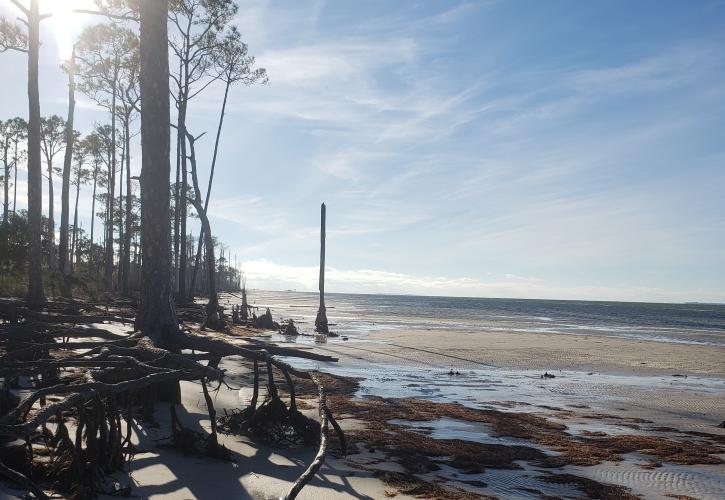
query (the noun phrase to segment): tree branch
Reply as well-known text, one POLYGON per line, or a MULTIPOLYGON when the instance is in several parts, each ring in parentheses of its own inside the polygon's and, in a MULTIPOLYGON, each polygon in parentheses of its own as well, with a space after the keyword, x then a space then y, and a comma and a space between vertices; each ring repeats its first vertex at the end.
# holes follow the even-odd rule
POLYGON ((28 8, 27 8, 18 1, 20 0, 11 0, 11 2, 27 16, 29 16, 30 13, 28 8))
POLYGON ((118 20, 133 21, 138 22, 139 18, 137 15, 129 13, 127 14, 115 14, 110 12, 104 11, 97 11, 85 9, 74 9, 73 12, 83 14, 104 16, 108 18, 118 20))

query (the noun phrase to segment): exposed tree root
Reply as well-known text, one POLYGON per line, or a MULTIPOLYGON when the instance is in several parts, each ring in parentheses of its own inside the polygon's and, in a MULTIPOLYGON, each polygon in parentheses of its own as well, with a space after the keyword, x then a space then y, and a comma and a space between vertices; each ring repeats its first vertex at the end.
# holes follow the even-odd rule
POLYGON ((318 408, 320 420, 320 443, 318 451, 312 462, 305 471, 292 486, 285 497, 285 500, 293 500, 307 483, 313 478, 324 462, 326 452, 328 443, 328 414, 326 402, 326 395, 322 383, 312 374, 312 379, 317 385, 319 389, 319 408, 318 408))
POLYGON ((40 484, 73 498, 92 498, 98 492, 113 494, 120 493, 105 481, 106 475, 121 468, 135 453, 131 439, 135 408, 139 409, 147 419, 151 418, 159 384, 187 380, 200 382, 211 421, 211 431, 208 435, 183 428, 176 415, 176 404, 170 404, 172 445, 179 450, 219 458, 229 458, 229 451, 219 444, 217 422, 221 430, 250 433, 269 441, 286 441, 308 444, 321 442, 320 452, 297 488, 301 488, 321 465, 326 446, 328 421, 332 424, 344 444, 344 437, 326 405, 322 386, 311 373, 296 370, 273 357, 279 355, 329 361, 335 358, 264 343, 232 341, 179 331, 173 338, 172 349, 161 349, 139 334, 123 335, 99 328, 84 328, 75 325, 106 321, 131 322, 129 318, 109 315, 85 316, 64 311, 80 311, 79 303, 55 304, 46 311, 31 311, 19 301, 2 301, 0 307, 0 337, 0 476, 16 483, 40 498, 47 498, 40 484), (217 367, 224 356, 239 356, 253 363, 255 372, 253 400, 249 408, 218 419, 209 385, 224 383, 224 371, 217 367), (317 383, 320 394, 320 424, 298 412, 293 376, 317 383), (282 371, 290 398, 289 410, 279 396, 274 376, 274 369, 282 371), (266 364, 268 381, 267 398, 258 406, 260 362, 266 364), (33 390, 20 402, 10 390, 21 381, 33 390), (10 466, 5 460, 13 449, 13 458, 21 467, 10 466), (74 432, 69 431, 68 422, 74 425, 74 432))

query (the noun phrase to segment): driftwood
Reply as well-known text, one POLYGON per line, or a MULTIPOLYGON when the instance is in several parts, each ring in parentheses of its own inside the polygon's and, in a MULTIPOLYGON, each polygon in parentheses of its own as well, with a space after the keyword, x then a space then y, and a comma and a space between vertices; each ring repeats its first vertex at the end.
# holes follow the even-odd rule
MULTIPOLYGON (((50 467, 54 485, 78 498, 91 498, 98 492, 117 494, 104 490, 103 476, 122 466, 133 454, 131 435, 134 408, 140 408, 149 417, 158 385, 187 379, 200 381, 212 425, 209 437, 183 428, 176 417, 176 404, 170 404, 174 446, 191 447, 211 456, 224 457, 229 453, 218 442, 217 414, 207 384, 223 384, 225 373, 217 367, 223 356, 240 356, 254 365, 254 392, 251 406, 242 412, 245 429, 259 431, 256 435, 282 428, 286 437, 308 443, 321 442, 318 456, 305 474, 314 474, 321 464, 327 444, 327 425, 331 424, 344 444, 344 436, 325 403, 324 390, 314 375, 291 367, 273 356, 299 357, 321 361, 337 361, 334 357, 257 342, 232 341, 178 330, 169 349, 159 348, 139 333, 120 335, 104 329, 69 326, 107 321, 132 322, 130 318, 106 315, 87 316, 63 313, 71 306, 79 310, 79 304, 55 304, 46 311, 30 311, 20 302, 2 301, 0 305, 0 318, 9 322, 0 325, 0 396, 0 443, 20 439, 27 443, 29 471, 33 466, 34 449, 44 447, 52 459, 42 467, 50 467), (293 376, 311 379, 320 387, 320 424, 302 415, 297 409, 293 376), (21 401, 5 401, 8 388, 21 377, 34 377, 34 390, 21 401), (280 370, 284 376, 290 397, 289 409, 279 398, 272 368, 280 370), (269 390, 266 400, 258 406, 259 366, 266 364, 269 390), (75 441, 71 439, 65 423, 70 417, 76 421, 75 441), (60 378, 62 373, 73 377, 71 384, 60 378), (55 434, 48 432, 47 424, 55 424, 55 434), (50 397, 59 399, 49 404, 50 397)), ((47 498, 41 487, 27 475, 4 462, 0 446, 0 475, 25 488, 39 498, 47 498)), ((297 492, 310 479, 300 480, 297 492)))
POLYGON ((327 450, 328 440, 328 419, 329 411, 326 404, 326 396, 324 388, 318 378, 313 375, 312 379, 318 387, 319 393, 319 406, 318 408, 320 420, 320 443, 318 451, 312 462, 305 471, 292 486, 286 495, 284 500, 294 500, 302 489, 314 476, 323 464, 327 450))

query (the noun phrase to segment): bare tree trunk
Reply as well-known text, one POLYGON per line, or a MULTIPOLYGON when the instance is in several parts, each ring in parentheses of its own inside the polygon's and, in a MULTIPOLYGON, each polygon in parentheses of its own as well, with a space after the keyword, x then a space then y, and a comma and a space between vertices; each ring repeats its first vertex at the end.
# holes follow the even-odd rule
POLYGON ((77 178, 76 181, 76 192, 75 201, 74 216, 73 227, 72 242, 70 256, 70 274, 72 275, 74 268, 74 260, 78 260, 73 258, 76 254, 78 246, 78 239, 77 241, 78 233, 78 209, 79 195, 81 179, 81 165, 79 165, 77 178))
POLYGON ((114 226, 113 201, 115 190, 116 156, 116 106, 117 98, 116 91, 118 75, 118 63, 116 63, 113 84, 113 91, 111 107, 111 149, 109 184, 108 216, 106 230, 104 280, 104 287, 106 291, 110 291, 113 286, 113 259, 114 255, 113 244, 114 226))
MULTIPOLYGON (((171 284, 170 198, 169 187, 170 164, 168 44, 167 22, 168 0, 140 1, 140 85, 141 103, 142 165, 141 180, 142 276, 140 304, 136 320, 136 328, 144 333, 159 347, 168 347, 171 338, 178 328, 171 284)), ((180 400, 179 386, 177 381, 174 387, 164 387, 159 396, 174 401, 180 400)))
POLYGON ((122 273, 123 278, 121 287, 122 295, 129 296, 130 251, 132 232, 131 220, 132 210, 132 194, 130 162, 130 113, 127 113, 124 123, 126 172, 126 193, 125 216, 125 227, 123 243, 123 250, 122 273))
POLYGON ((180 221, 179 236, 180 240, 179 245, 179 258, 178 281, 177 285, 178 291, 178 300, 181 305, 187 303, 186 282, 187 254, 186 242, 187 240, 186 230, 187 220, 187 206, 186 199, 188 187, 187 161, 186 152, 186 142, 183 134, 185 134, 186 101, 185 99, 180 102, 178 125, 181 136, 180 140, 181 170, 181 184, 179 198, 179 217, 180 221))
MULTIPOLYGON (((229 88, 230 88, 231 82, 227 80, 216 136, 214 149, 206 195, 204 202, 204 212, 207 213, 209 202, 217 156, 221 132, 224 120, 229 88)), ((204 229, 202 225, 202 229, 199 237, 191 281, 190 293, 192 299, 194 294, 197 271, 200 261, 202 244, 204 237, 204 229)))
POLYGON ((326 207, 324 201, 321 206, 321 218, 320 241, 320 258, 319 281, 319 295, 320 303, 315 323, 316 331, 325 334, 329 333, 328 326, 328 320, 326 314, 325 299, 324 301, 325 288, 324 284, 325 280, 325 250, 326 228, 326 207))
MULTIPOLYGON (((177 131, 176 154, 176 175, 174 187, 174 228, 173 267, 174 272, 173 277, 173 284, 178 294, 179 247, 179 242, 180 188, 181 154, 180 144, 182 136, 179 126, 179 119, 177 115, 177 131)), ((176 102, 181 103, 181 91, 176 102)), ((181 78, 181 68, 179 71, 179 78, 181 78)))
POLYGON ((15 217, 16 213, 17 188, 17 183, 18 161, 18 143, 16 138, 15 144, 14 161, 14 170, 13 193, 13 214, 15 217))
POLYGON ((52 174, 52 162, 48 158, 48 195, 49 199, 47 236, 48 246, 48 268, 51 273, 54 268, 54 247, 55 243, 54 232, 55 228, 54 217, 54 194, 52 174))
POLYGON ((118 263, 116 289, 120 289, 122 284, 123 264, 123 252, 124 230, 123 219, 124 221, 123 202, 123 187, 124 167, 126 152, 126 142, 124 137, 121 154, 121 163, 119 185, 118 214, 118 232, 119 236, 118 263))
POLYGON ((42 194, 42 172, 40 146, 40 109, 38 79, 39 49, 39 13, 38 6, 39 0, 30 0, 28 15, 28 87, 29 109, 28 136, 28 230, 29 234, 28 273, 28 298, 30 303, 36 305, 44 301, 44 295, 41 264, 42 260, 41 230, 42 194))
POLYGON ((92 198, 91 222, 90 235, 89 255, 88 259, 89 265, 89 275, 92 271, 93 259, 94 231, 95 212, 96 194, 97 187, 98 167, 97 163, 94 167, 92 198))
MULTIPOLYGON (((68 68, 69 89, 68 114, 66 125, 65 138, 65 150, 64 163, 62 177, 62 199, 60 236, 59 249, 59 267, 64 278, 67 279, 70 274, 70 267, 68 247, 69 233, 68 222, 69 224, 69 200, 70 180, 74 140, 74 118, 75 100, 74 96, 75 88, 74 76, 75 54, 74 50, 68 68)), ((69 294, 71 288, 64 286, 62 288, 64 296, 69 294)))
POLYGON ((187 132, 187 137, 189 141, 190 151, 190 159, 192 180, 195 196, 191 201, 198 213, 201 223, 207 249, 206 257, 207 265, 212 264, 209 266, 208 279, 208 301, 206 309, 207 317, 206 324, 213 327, 218 321, 218 303, 217 292, 215 284, 214 267, 215 257, 209 221, 204 208, 202 205, 197 173, 197 168, 194 139, 192 135, 187 132))
MULTIPOLYGON (((112 220, 111 216, 112 208, 113 190, 111 189, 112 177, 112 172, 110 154, 109 152, 107 159, 106 190, 104 224, 103 239, 103 271, 100 275, 104 281, 103 284, 103 288, 107 291, 110 283, 106 282, 107 263, 109 262, 108 253, 108 243, 109 239, 112 241, 112 220), (110 226, 111 239, 109 237, 109 226, 110 226)), ((112 252, 110 261, 112 262, 112 252)))
POLYGON ((3 217, 3 226, 7 228, 9 213, 9 189, 10 167, 8 160, 8 156, 10 145, 10 139, 8 136, 3 147, 3 155, 4 175, 3 182, 4 180, 3 217))

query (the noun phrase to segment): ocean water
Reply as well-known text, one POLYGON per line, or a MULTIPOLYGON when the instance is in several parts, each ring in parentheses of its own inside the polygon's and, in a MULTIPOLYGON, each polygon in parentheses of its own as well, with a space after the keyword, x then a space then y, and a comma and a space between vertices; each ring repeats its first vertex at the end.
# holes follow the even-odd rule
MULTIPOLYGON (((352 338, 364 336, 371 331, 399 328, 438 331, 494 331, 613 336, 655 341, 725 346, 725 305, 709 304, 677 304, 474 298, 352 294, 326 294, 327 311, 332 330, 352 338)), ((319 299, 317 294, 311 293, 250 290, 248 296, 251 304, 263 310, 269 306, 276 320, 293 318, 302 332, 312 333, 319 299)))

